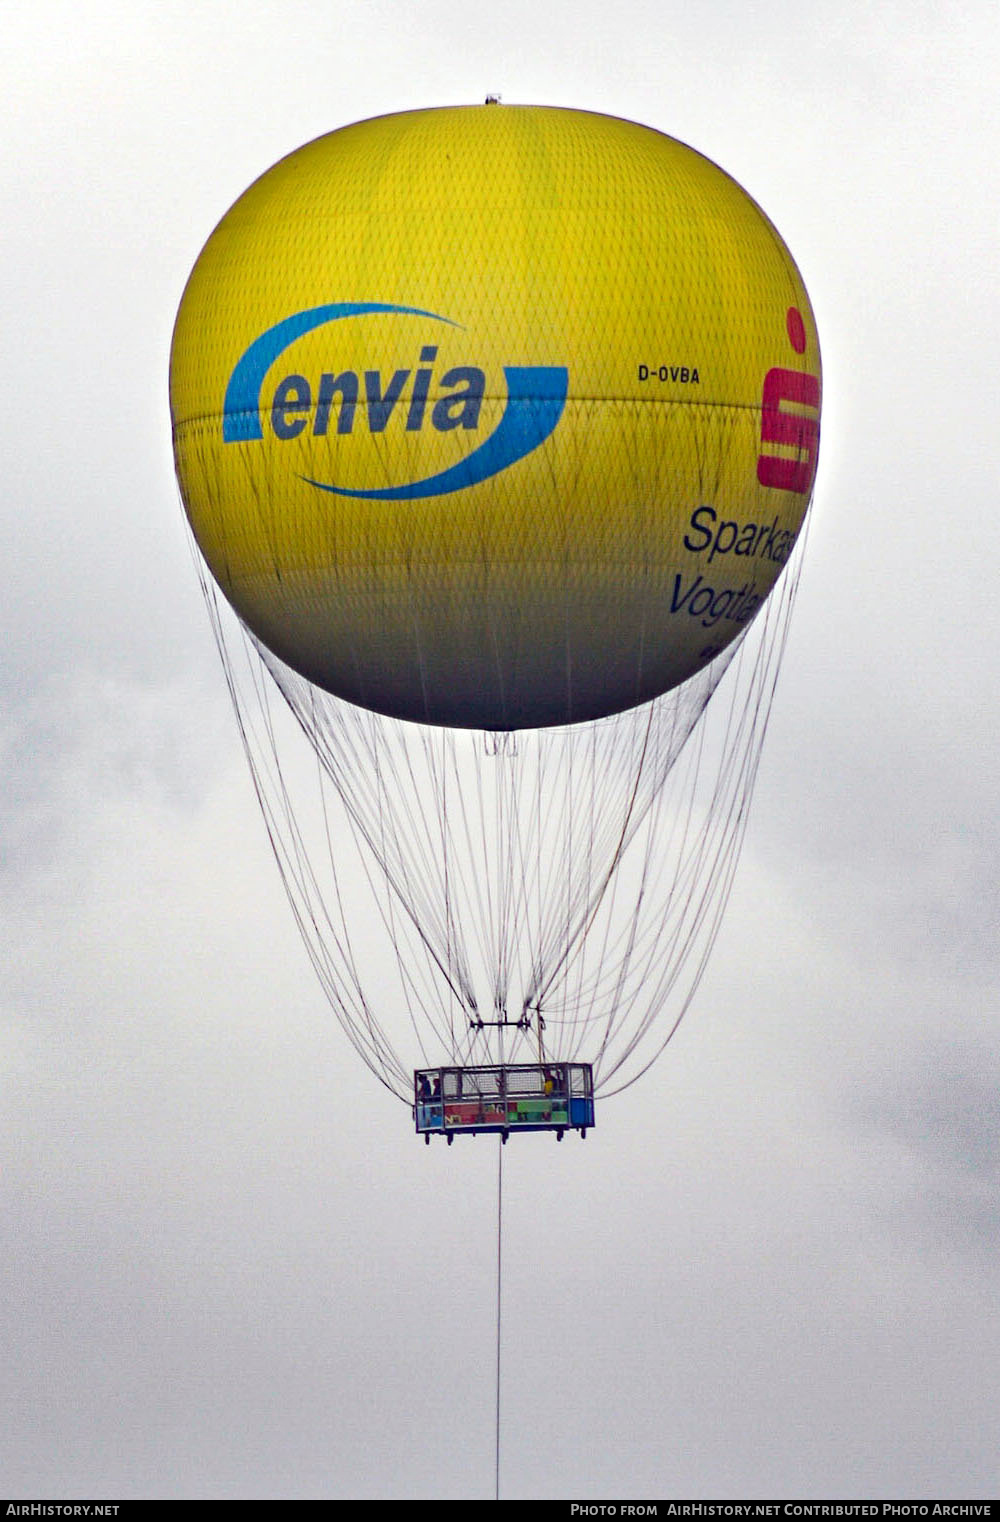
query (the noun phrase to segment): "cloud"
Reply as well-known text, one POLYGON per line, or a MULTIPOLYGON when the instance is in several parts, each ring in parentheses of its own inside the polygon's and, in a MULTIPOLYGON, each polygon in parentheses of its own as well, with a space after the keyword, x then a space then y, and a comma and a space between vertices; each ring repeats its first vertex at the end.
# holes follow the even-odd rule
POLYGON ((649 121, 705 150, 748 185, 792 246, 817 305, 826 362, 825 437, 810 550, 732 906, 697 1002, 665 1057, 642 1082, 602 1108, 587 1142, 515 1137, 506 1149, 502 1484, 508 1494, 988 1495, 997 1485, 997 862, 995 397, 996 9, 984 0, 944 19, 930 2, 818 13, 785 2, 758 14, 734 2, 701 8, 373 5, 238 6, 45 4, 11 23, 0 68, 23 129, 0 174, 10 251, 1 275, 5 637, 0 682, 3 1131, 5 1482, 12 1494, 488 1496, 492 1488, 497 1147, 423 1147, 406 1112, 360 1070, 325 1009, 292 925, 252 796, 187 552, 170 462, 165 376, 173 313, 196 252, 225 208, 272 160, 317 133, 373 113, 485 95, 592 106, 649 121))
POLYGON ((943 1037, 912 1053, 902 1048, 895 1068, 880 1075, 877 1089, 870 1077, 855 1108, 900 1184, 896 1215, 914 1217, 932 1242, 948 1241, 955 1249, 980 1253, 994 1258, 1000 1247, 1000 1103, 996 1055, 961 1032, 950 1042, 943 1037))

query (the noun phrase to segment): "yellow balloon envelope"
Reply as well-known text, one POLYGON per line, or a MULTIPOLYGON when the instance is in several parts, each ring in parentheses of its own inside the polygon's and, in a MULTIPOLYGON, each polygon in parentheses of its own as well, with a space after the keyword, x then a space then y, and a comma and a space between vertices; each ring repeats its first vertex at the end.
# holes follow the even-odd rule
POLYGON ((171 349, 171 403, 177 473, 193 532, 215 579, 247 627, 289 666, 330 692, 380 712, 434 724, 503 729, 591 720, 650 699, 693 675, 742 631, 769 593, 792 549, 811 495, 819 439, 820 361, 814 318, 796 265, 765 214, 729 176, 689 147, 629 121, 566 109, 491 105, 411 112, 358 123, 312 142, 275 165, 234 204, 205 245, 184 292, 171 349))

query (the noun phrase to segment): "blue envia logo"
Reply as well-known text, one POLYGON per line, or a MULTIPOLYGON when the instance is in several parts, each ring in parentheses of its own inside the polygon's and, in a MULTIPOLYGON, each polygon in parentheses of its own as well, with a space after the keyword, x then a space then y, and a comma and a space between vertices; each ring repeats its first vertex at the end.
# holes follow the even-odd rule
MULTIPOLYGON (((486 480, 532 452, 550 436, 562 416, 568 389, 568 368, 504 366, 507 396, 503 413, 494 431, 463 459, 447 469, 418 480, 376 489, 360 489, 302 477, 318 489, 345 496, 388 501, 422 498, 462 490, 486 480)), ((230 375, 224 401, 223 442, 262 440, 261 393, 266 375, 280 355, 300 337, 327 323, 374 314, 406 314, 457 327, 462 326, 439 314, 386 302, 333 303, 298 312, 267 329, 244 352, 230 375)), ((291 375, 278 382, 270 410, 272 425, 278 438, 296 438, 310 423, 314 435, 326 435, 336 399, 336 430, 343 434, 352 432, 363 380, 368 427, 374 433, 383 431, 412 373, 398 369, 386 382, 378 370, 322 374, 315 396, 306 376, 291 375)), ((430 410, 430 426, 438 431, 477 430, 485 386, 485 373, 475 366, 459 366, 441 376, 442 393, 430 410)), ((432 369, 417 367, 406 416, 406 431, 417 432, 426 425, 432 369)), ((419 355, 425 366, 436 357, 437 348, 425 345, 419 355)))

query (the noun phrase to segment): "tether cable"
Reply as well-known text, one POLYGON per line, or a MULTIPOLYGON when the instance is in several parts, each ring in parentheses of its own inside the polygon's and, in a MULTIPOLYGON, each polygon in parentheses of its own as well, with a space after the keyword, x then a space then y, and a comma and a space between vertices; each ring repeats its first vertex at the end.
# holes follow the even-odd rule
POLYGON ((502 1273, 502 1166, 504 1149, 503 1144, 504 1138, 501 1133, 498 1142, 497 1235, 496 1363, 496 1421, 495 1444, 495 1499, 499 1501, 500 1475, 500 1424, 501 1402, 501 1295, 502 1273))

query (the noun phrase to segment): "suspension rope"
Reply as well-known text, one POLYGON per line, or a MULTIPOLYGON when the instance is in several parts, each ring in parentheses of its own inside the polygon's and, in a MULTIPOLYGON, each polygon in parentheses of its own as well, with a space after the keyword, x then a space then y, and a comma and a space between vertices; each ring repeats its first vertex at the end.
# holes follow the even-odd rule
POLYGON ((751 637, 737 640, 698 676, 652 703, 585 725, 506 734, 447 731, 370 714, 312 687, 241 631, 216 593, 191 545, 265 825, 298 926, 327 998, 355 1049, 384 1086, 410 1104, 413 1067, 526 1060, 591 1061, 599 1095, 607 1096, 634 1082, 670 1041, 701 978, 732 883, 801 567, 801 549, 764 606, 751 637), (314 753, 301 752, 271 678, 314 753), (704 712, 728 667, 730 689, 704 712))

